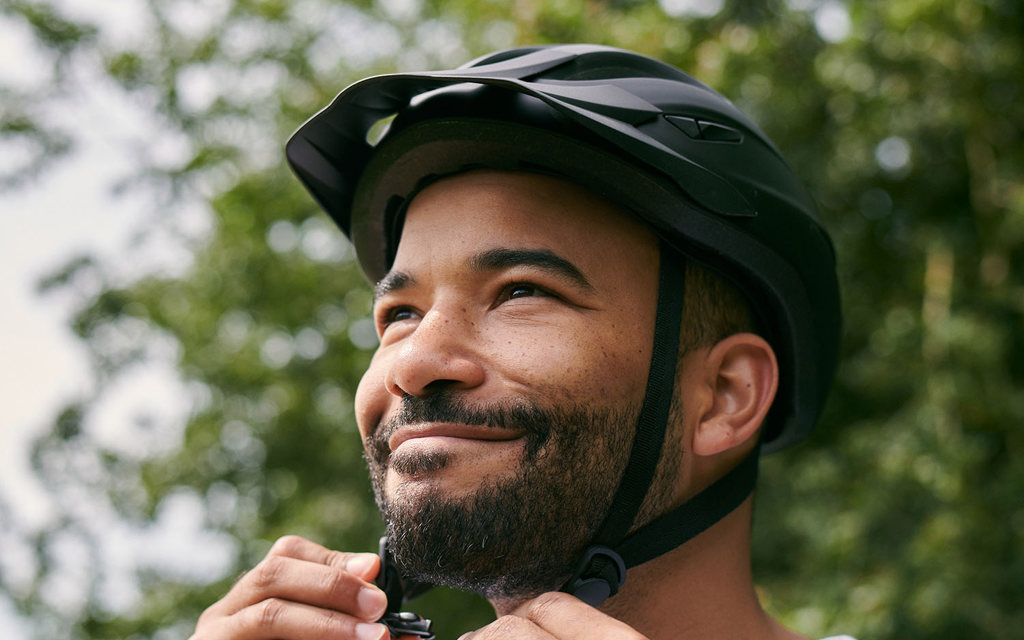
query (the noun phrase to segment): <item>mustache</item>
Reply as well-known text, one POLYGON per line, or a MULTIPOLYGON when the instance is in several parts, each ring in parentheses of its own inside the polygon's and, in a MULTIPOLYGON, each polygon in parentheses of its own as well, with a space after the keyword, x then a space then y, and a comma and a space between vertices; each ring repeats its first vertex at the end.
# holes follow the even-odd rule
POLYGON ((383 461, 391 453, 388 443, 394 432, 406 425, 428 422, 443 422, 525 432, 529 448, 538 448, 546 442, 552 431, 555 419, 551 413, 526 400, 507 401, 484 405, 471 405, 455 391, 443 390, 427 396, 404 396, 398 411, 381 424, 371 437, 371 448, 377 461, 383 461))

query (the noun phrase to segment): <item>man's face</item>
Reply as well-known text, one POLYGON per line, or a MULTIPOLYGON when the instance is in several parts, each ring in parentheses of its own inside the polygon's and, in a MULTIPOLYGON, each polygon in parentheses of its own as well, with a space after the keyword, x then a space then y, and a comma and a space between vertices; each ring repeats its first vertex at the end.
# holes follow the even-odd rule
POLYGON ((493 598, 514 598, 557 588, 569 574, 606 512, 627 460, 650 362, 657 291, 658 242, 644 226, 582 188, 540 175, 478 171, 442 180, 422 191, 410 205, 392 271, 378 284, 374 313, 381 344, 356 393, 356 412, 376 493, 400 566, 408 577, 475 590, 493 598))

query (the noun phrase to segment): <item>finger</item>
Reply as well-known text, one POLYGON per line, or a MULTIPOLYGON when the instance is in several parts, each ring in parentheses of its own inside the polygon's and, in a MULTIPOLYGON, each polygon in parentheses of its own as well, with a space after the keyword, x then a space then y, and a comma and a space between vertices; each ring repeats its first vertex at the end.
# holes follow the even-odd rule
POLYGON ((268 555, 278 555, 329 566, 342 568, 367 581, 374 579, 379 569, 380 559, 376 554, 368 553, 348 553, 332 550, 302 537, 293 535, 289 535, 281 538, 274 543, 268 555))
POLYGON ((280 556, 269 556, 245 576, 236 587, 239 602, 244 603, 239 609, 269 598, 279 598, 335 610, 368 620, 376 620, 383 614, 387 604, 386 596, 378 587, 342 569, 280 556))
POLYGON ((644 640, 644 636, 629 626, 568 594, 559 592, 549 592, 530 600, 514 612, 513 617, 521 616, 554 637, 563 640, 584 640, 596 637, 605 638, 609 640, 644 640))
POLYGON ((307 541, 300 544, 293 540, 277 545, 258 565, 241 577, 224 598, 204 612, 204 617, 228 616, 265 600, 275 598, 308 604, 349 614, 364 620, 371 621, 378 619, 386 608, 386 597, 381 590, 362 577, 376 575, 379 559, 371 554, 349 554, 331 551, 307 541))
POLYGON ((200 624, 192 640, 303 640, 383 640, 390 636, 385 625, 360 620, 345 614, 304 604, 272 598, 243 609, 230 616, 217 618, 205 624, 200 624))

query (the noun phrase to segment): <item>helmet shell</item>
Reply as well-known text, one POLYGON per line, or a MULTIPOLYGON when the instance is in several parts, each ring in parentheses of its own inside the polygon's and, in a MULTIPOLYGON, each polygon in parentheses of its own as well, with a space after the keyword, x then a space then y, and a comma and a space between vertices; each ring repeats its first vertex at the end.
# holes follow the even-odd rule
POLYGON ((422 187, 444 176, 481 167, 546 173, 575 181, 635 213, 675 250, 732 280, 748 298, 780 362, 780 389, 764 428, 765 451, 781 448, 805 439, 821 412, 836 366, 841 319, 834 250, 810 196, 770 140, 728 100, 675 67, 629 51, 594 45, 559 45, 512 49, 485 56, 454 70, 374 76, 347 87, 329 106, 301 126, 287 143, 287 159, 300 180, 352 241, 364 272, 374 281, 387 273, 396 250, 406 205, 422 187), (367 137, 380 121, 394 117, 377 145, 367 137))

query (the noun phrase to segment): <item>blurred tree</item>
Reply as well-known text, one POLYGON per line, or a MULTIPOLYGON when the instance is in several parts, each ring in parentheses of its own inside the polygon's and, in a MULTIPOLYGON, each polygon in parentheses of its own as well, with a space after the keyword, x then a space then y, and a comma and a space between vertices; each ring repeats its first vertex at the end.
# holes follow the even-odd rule
POLYGON ((94 45, 97 31, 93 26, 64 19, 48 4, 4 0, 0 5, 0 15, 14 18, 46 49, 51 65, 50 76, 32 84, 0 83, 0 143, 10 154, 0 166, 0 190, 8 189, 24 183, 68 151, 71 145, 72 134, 41 117, 37 106, 60 97, 68 75, 68 60, 80 50, 94 45))
MULTIPOLYGON (((34 463, 61 514, 46 531, 0 531, 32 557, 32 578, 16 580, 0 571, 0 586, 37 625, 40 638, 186 638, 196 617, 282 533, 299 533, 343 549, 372 549, 380 527, 367 485, 350 406, 352 391, 375 343, 366 316, 370 299, 345 243, 288 174, 281 160, 280 142, 348 82, 374 72, 453 65, 493 48, 534 42, 591 41, 630 48, 674 63, 731 97, 764 128, 811 186, 837 242, 846 310, 845 359, 826 415, 810 444, 766 460, 759 497, 754 560, 769 610, 806 634, 846 632, 865 638, 1016 638, 1024 621, 1022 429, 1017 424, 1024 412, 1024 105, 1021 80, 1024 9, 1014 0, 948 3, 931 0, 774 0, 713 2, 596 0, 576 2, 225 0, 207 8, 186 0, 154 0, 146 4, 146 35, 132 48, 107 48, 89 25, 78 25, 44 2, 7 2, 2 11, 30 24, 37 39, 57 56, 94 55, 125 91, 148 102, 188 143, 188 158, 173 166, 140 147, 138 174, 127 178, 160 188, 150 230, 175 231, 175 204, 200 192, 211 202, 209 233, 187 237, 194 259, 186 273, 154 274, 121 283, 99 261, 78 258, 42 285, 46 291, 86 291, 73 326, 94 357, 98 393, 67 407, 36 446, 34 463), (142 530, 160 523, 182 502, 202 507, 202 521, 231 559, 212 576, 196 577, 158 566, 139 575, 142 598, 128 609, 110 605, 107 533, 90 524, 97 503, 142 530), (131 433, 172 443, 140 455, 97 439, 89 418, 110 389, 150 359, 170 356, 189 389, 188 423, 167 437, 142 420, 131 433), (86 592, 69 604, 53 597, 68 549, 90 558, 86 592)), ((462 594, 440 593, 418 607, 440 621, 442 635, 453 637, 487 620, 487 606, 462 594)), ((0 132, 40 141, 35 168, 66 143, 30 107, 50 95, 23 96, 20 111, 6 111, 0 132)))

